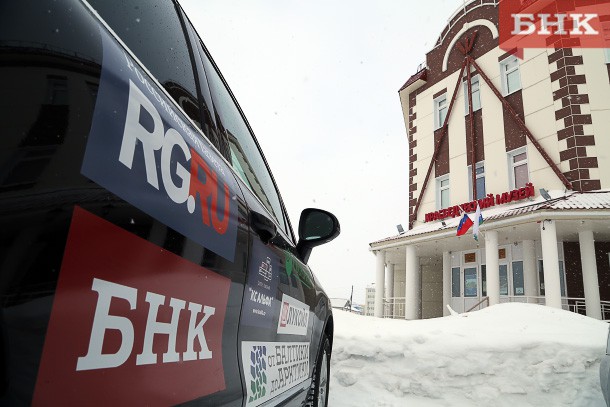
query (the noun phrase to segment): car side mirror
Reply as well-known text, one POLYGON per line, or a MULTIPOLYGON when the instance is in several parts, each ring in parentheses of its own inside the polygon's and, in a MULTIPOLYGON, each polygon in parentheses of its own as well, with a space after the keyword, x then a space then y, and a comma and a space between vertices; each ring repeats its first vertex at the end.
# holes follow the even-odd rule
POLYGON ((300 219, 298 232, 299 236, 299 241, 297 245, 297 250, 303 263, 307 263, 313 247, 315 247, 330 242, 340 234, 340 227, 338 219, 331 213, 323 210, 312 208, 307 208, 302 211, 300 219))

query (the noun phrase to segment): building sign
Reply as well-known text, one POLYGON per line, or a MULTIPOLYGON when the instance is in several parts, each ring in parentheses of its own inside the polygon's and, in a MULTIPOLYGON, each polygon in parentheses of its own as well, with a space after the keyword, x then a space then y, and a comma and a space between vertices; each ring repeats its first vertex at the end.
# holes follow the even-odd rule
POLYGON ((501 259, 505 259, 506 257, 506 249, 504 248, 502 248, 498 250, 498 258, 501 259))
POLYGON ((426 214, 424 222, 436 221, 460 216, 462 210, 467 213, 476 211, 477 202, 481 209, 486 209, 494 206, 523 200, 535 196, 535 191, 532 183, 527 183, 525 187, 495 195, 489 194, 484 198, 480 199, 432 212, 426 214))

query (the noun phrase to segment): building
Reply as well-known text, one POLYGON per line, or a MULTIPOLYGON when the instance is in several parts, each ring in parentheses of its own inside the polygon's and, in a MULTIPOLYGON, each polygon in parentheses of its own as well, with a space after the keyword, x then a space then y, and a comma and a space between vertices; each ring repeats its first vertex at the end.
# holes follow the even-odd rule
POLYGON ((376 283, 375 316, 383 316, 382 308, 385 279, 390 278, 388 297, 404 300, 404 310, 393 314, 408 319, 430 318, 448 315, 447 305, 460 312, 505 302, 528 302, 572 310, 600 319, 610 319, 610 76, 610 53, 602 49, 561 48, 565 43, 551 43, 555 48, 525 49, 522 60, 500 49, 498 37, 498 0, 475 0, 460 8, 450 19, 435 45, 426 56, 426 63, 399 90, 409 142, 409 231, 370 243, 370 249, 376 256, 376 283), (473 220, 477 204, 483 210, 478 241, 473 238, 472 230, 460 237, 455 234, 464 209, 473 220))
POLYGON ((374 284, 373 284, 366 287, 365 301, 364 310, 364 315, 369 316, 374 316, 375 314, 375 288, 374 284))

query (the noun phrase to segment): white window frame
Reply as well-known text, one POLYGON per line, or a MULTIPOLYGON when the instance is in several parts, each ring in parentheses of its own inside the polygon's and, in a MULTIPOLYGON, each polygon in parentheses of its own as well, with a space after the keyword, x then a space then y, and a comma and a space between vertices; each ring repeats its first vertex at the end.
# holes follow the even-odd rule
MULTIPOLYGON (((441 128, 443 124, 440 120, 440 111, 444 110, 448 111, 447 97, 447 93, 445 91, 445 93, 439 96, 433 100, 434 106, 434 130, 441 128), (440 105, 444 100, 445 104, 441 110, 440 106, 440 105)), ((445 113, 445 118, 447 114, 448 113, 445 113)))
MULTIPOLYGON (((470 201, 474 199, 472 195, 472 165, 469 165, 467 170, 468 174, 469 197, 470 201)), ((482 174, 478 174, 476 175, 476 179, 483 178, 485 178, 485 168, 484 161, 479 161, 481 162, 477 162, 475 167, 476 169, 483 168, 483 172, 482 174)))
MULTIPOLYGON (((478 85, 478 89, 477 94, 478 94, 478 98, 473 98, 473 112, 479 111, 482 107, 481 96, 481 86, 480 77, 477 73, 477 75, 471 75, 471 84, 474 85, 475 81, 478 85), (474 101, 478 99, 478 108, 474 101)), ((463 81, 463 90, 465 105, 465 116, 469 115, 469 109, 468 102, 469 98, 468 91, 467 77, 465 77, 463 81)))
POLYGON ((449 174, 447 174, 436 178, 436 202, 437 210, 444 209, 446 209, 442 206, 441 197, 441 192, 445 190, 450 191, 448 192, 449 196, 449 202, 447 206, 448 208, 450 205, 451 199, 449 174), (441 183, 444 181, 448 181, 447 186, 443 187, 441 187, 441 183))
MULTIPOLYGON (((507 159, 509 178, 509 189, 511 190, 515 189, 515 183, 514 169, 517 165, 513 162, 514 157, 523 153, 525 153, 526 157, 524 161, 527 166, 528 182, 531 180, 529 168, 529 157, 527 153, 527 150, 526 146, 524 146, 513 150, 507 153, 507 159)), ((522 161, 518 164, 521 165, 522 161)))
POLYGON ((500 62, 500 73, 502 85, 503 97, 516 92, 522 89, 522 84, 520 72, 520 67, 519 60, 514 56, 510 56, 500 62), (514 72, 516 70, 519 78, 519 87, 511 92, 508 91, 508 74, 514 72), (516 61, 516 66, 507 72, 507 66, 516 61))

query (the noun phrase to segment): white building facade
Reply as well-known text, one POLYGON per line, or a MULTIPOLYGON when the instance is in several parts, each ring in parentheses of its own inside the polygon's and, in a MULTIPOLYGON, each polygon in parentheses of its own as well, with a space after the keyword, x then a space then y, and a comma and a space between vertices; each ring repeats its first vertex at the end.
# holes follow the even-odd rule
POLYGON ((462 8, 453 16, 434 47, 427 55, 426 66, 411 77, 399 91, 409 142, 409 230, 403 234, 372 242, 369 249, 376 255, 376 282, 375 315, 414 319, 437 317, 449 314, 447 304, 456 311, 463 312, 503 302, 527 302, 567 309, 600 319, 610 319, 610 114, 610 54, 602 49, 564 48, 565 44, 556 43, 554 48, 524 50, 524 58, 520 59, 498 47, 498 1, 478 0, 462 8), (473 219, 478 202, 483 220, 477 241, 473 237, 472 230, 461 236, 455 235, 463 210, 473 219))

